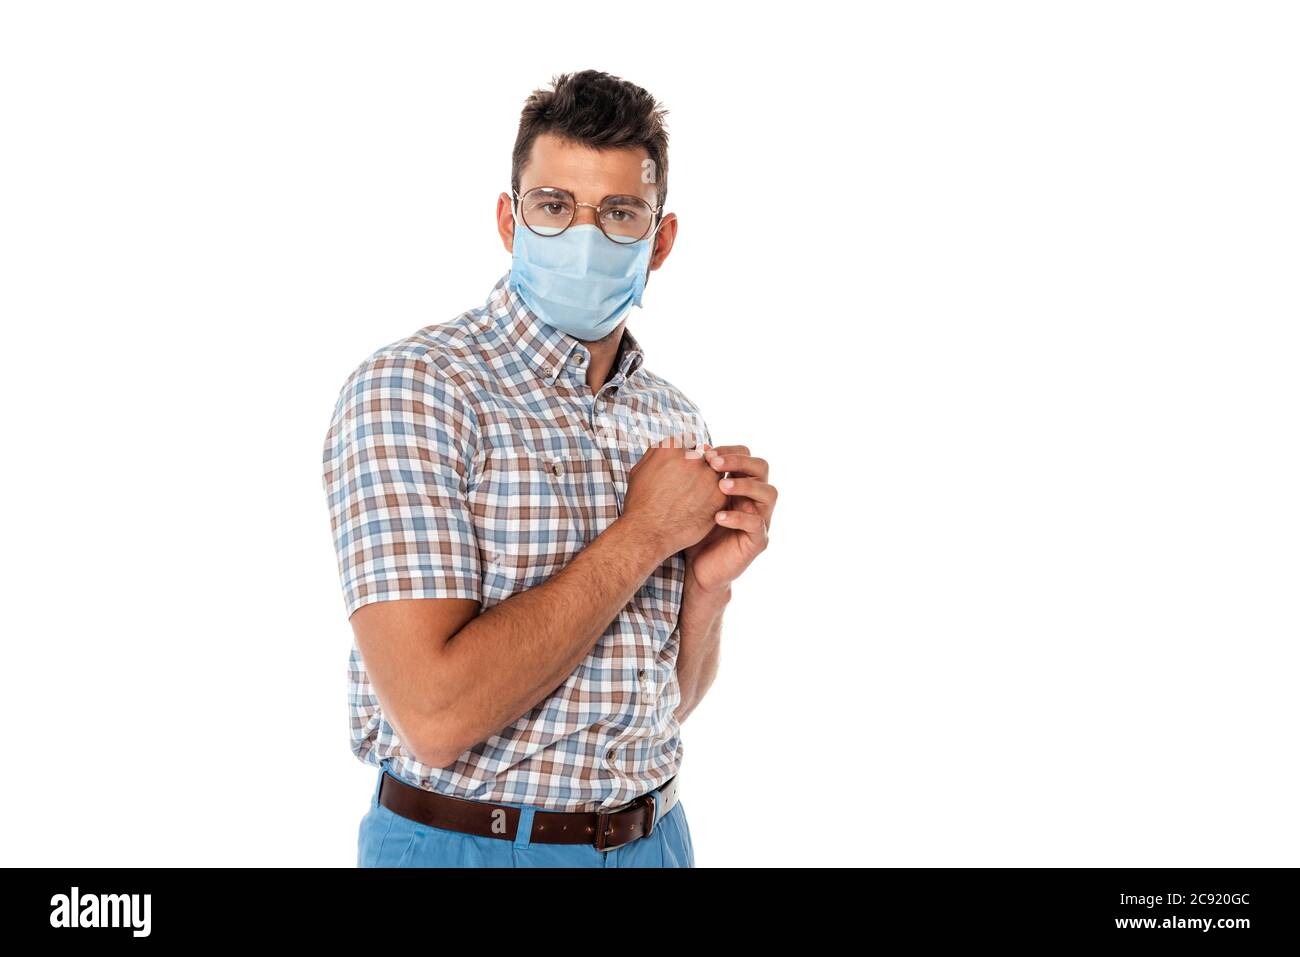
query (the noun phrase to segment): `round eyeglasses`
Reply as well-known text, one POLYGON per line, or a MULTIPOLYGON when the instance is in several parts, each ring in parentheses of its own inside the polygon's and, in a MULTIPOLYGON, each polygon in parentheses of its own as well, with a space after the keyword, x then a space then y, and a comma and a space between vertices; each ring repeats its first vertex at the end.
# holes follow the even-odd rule
POLYGON ((608 195, 597 205, 577 202, 573 194, 563 189, 552 187, 533 187, 521 196, 512 189, 518 213, 525 226, 535 234, 548 237, 562 234, 575 220, 578 207, 584 206, 594 210, 596 224, 607 238, 616 243, 625 244, 635 243, 649 235, 654 227, 662 206, 652 207, 641 198, 630 195, 608 195))

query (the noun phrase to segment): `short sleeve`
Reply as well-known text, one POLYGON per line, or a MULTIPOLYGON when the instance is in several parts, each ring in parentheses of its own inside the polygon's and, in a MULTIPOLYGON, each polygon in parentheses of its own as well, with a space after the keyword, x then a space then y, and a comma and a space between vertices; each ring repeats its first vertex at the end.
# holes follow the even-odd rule
POLYGON ((375 354, 353 370, 341 390, 323 447, 322 476, 347 616, 368 602, 417 598, 481 598, 481 575, 477 542, 468 502, 478 425, 460 389, 445 372, 420 355, 375 354))

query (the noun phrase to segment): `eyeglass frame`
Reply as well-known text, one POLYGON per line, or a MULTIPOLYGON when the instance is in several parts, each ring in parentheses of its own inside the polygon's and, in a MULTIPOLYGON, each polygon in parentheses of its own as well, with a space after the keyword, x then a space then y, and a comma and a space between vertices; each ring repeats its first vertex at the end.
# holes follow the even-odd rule
POLYGON ((573 225, 576 220, 578 207, 585 206, 594 210, 595 225, 609 241, 621 246, 629 246, 655 235, 662 224, 662 211, 664 204, 653 206, 640 197, 631 197, 638 199, 651 209, 653 226, 644 234, 631 242, 621 242, 610 237, 600 222, 600 212, 604 207, 605 201, 614 196, 627 196, 631 194, 610 194, 602 198, 601 204, 592 204, 579 202, 570 190, 552 186, 536 186, 525 191, 524 196, 538 189, 546 189, 562 192, 573 198, 574 208, 569 223, 557 232, 549 234, 539 232, 528 224, 519 210, 522 198, 515 189, 511 187, 511 195, 514 201, 514 212, 518 213, 518 219, 532 232, 542 238, 552 238, 560 235, 573 225))

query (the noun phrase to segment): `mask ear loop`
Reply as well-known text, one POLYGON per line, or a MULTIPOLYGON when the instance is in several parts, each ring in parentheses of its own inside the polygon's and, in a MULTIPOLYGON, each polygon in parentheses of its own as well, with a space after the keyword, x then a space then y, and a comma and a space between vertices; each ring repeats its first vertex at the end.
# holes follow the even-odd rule
POLYGON ((648 238, 651 245, 651 254, 648 261, 645 275, 642 284, 643 288, 648 282, 650 276, 654 255, 654 245, 657 239, 658 232, 664 221, 660 212, 658 221, 652 230, 648 238))
POLYGON ((513 188, 511 192, 512 201, 511 206, 513 228, 512 233, 512 246, 513 244, 514 236, 517 231, 520 224, 520 218, 518 212, 519 196, 513 188))

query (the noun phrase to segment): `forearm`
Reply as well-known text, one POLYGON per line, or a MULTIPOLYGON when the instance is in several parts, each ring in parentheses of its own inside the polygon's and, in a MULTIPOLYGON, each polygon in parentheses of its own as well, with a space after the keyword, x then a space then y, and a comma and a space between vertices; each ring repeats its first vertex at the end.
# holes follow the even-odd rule
POLYGON ((688 573, 679 616, 679 648, 676 667, 678 681, 681 692, 681 701, 673 714, 680 725, 701 701, 716 677, 720 655, 720 639, 723 614, 730 599, 730 585, 716 592, 707 592, 695 585, 688 573))
POLYGON ((567 679, 648 577, 667 557, 655 535, 643 526, 619 518, 577 555, 570 563, 545 582, 514 595, 472 619, 447 641, 439 653, 437 664, 442 701, 436 721, 453 743, 448 751, 459 753, 513 723, 567 679))

